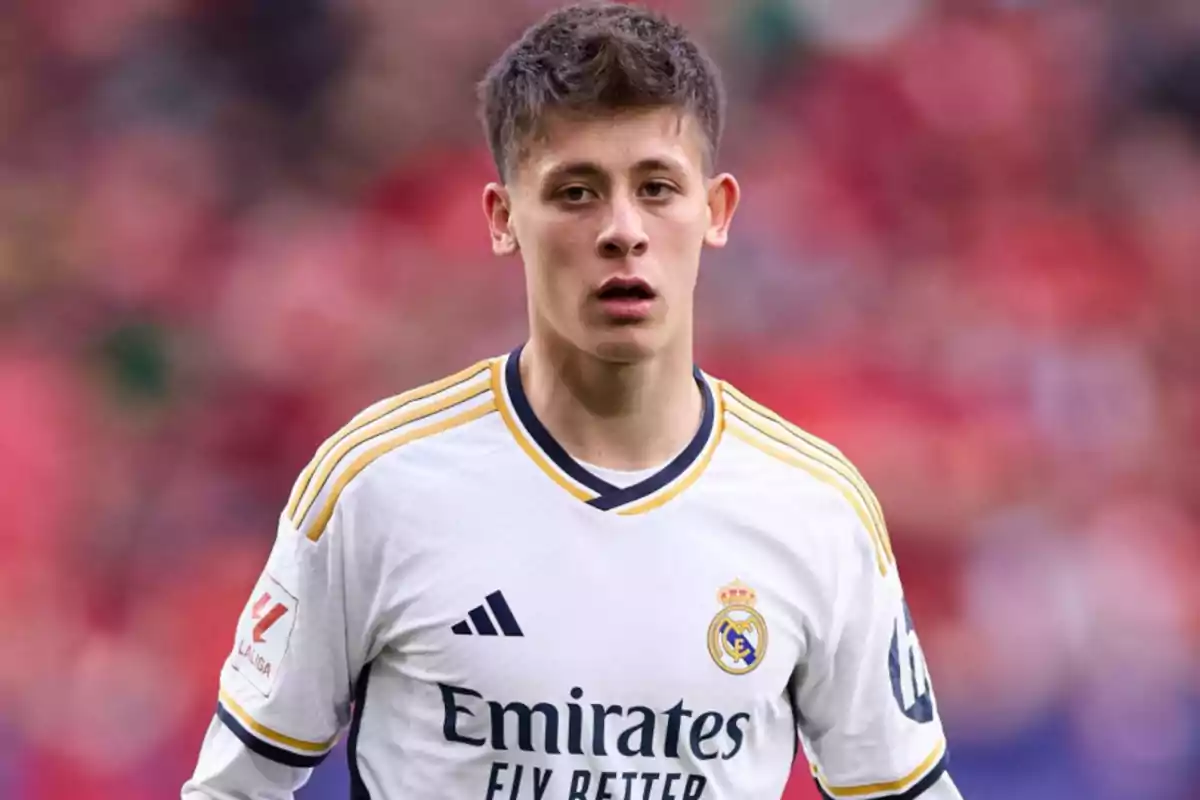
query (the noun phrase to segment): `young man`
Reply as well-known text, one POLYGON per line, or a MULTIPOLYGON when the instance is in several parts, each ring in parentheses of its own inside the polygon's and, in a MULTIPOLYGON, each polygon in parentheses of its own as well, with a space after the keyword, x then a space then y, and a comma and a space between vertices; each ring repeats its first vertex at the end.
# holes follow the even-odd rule
POLYGON ((517 350, 370 407, 324 443, 299 479, 280 520, 276 544, 238 625, 234 649, 222 670, 218 709, 184 798, 287 798, 348 726, 353 797, 381 800, 762 800, 779 797, 801 745, 826 797, 958 798, 945 770, 945 742, 878 503, 858 472, 834 449, 693 366, 693 293, 702 246, 723 246, 740 194, 733 176, 712 171, 721 127, 722 97, 716 70, 680 28, 642 9, 612 5, 568 7, 550 15, 504 53, 482 84, 483 115, 502 182, 485 188, 484 203, 496 254, 522 256, 528 293, 530 338, 517 350))

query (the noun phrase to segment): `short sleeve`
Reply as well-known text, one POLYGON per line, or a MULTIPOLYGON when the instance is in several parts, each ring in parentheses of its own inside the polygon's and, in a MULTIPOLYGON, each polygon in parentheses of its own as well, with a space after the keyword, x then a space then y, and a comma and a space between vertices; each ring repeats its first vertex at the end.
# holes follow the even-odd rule
POLYGON ((369 644, 362 615, 353 608, 360 583, 346 580, 346 538, 336 515, 318 539, 300 535, 285 514, 281 519, 271 554, 238 619, 233 649, 222 667, 217 716, 251 751, 282 764, 299 767, 314 766, 330 751, 350 716, 352 686, 364 662, 369 644))
POLYGON ((882 798, 916 798, 937 781, 946 768, 946 744, 929 675, 895 563, 889 563, 882 574, 869 536, 850 510, 833 524, 841 529, 834 540, 842 547, 823 640, 816 642, 804 664, 797 666, 792 693, 795 703, 800 737, 823 797, 875 800, 882 798))

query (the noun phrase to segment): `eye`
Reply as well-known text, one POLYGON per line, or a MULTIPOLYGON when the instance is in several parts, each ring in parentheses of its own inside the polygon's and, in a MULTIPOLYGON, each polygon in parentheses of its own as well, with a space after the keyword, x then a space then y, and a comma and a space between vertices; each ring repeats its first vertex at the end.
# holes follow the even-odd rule
POLYGON ((661 199, 676 191, 674 185, 666 181, 660 180, 653 180, 644 184, 642 188, 642 193, 647 197, 654 199, 661 199))
POLYGON ((557 198, 569 204, 579 204, 584 202, 591 198, 594 194, 588 187, 581 185, 570 185, 559 190, 556 194, 557 198))

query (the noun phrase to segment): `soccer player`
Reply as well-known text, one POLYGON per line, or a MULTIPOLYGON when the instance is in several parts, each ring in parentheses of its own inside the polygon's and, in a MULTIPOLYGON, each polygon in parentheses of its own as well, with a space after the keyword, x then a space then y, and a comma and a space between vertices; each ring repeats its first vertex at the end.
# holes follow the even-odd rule
POLYGON ((482 112, 500 180, 485 187, 483 199, 494 253, 522 258, 528 295, 529 334, 523 346, 365 409, 323 444, 297 481, 279 521, 275 545, 238 623, 233 648, 221 672, 218 706, 184 799, 288 799, 346 731, 355 800, 770 800, 779 797, 801 747, 823 795, 834 798, 959 798, 946 772, 946 742, 878 502, 858 472, 839 452, 693 365, 693 294, 702 247, 724 245, 740 195, 734 177, 714 171, 724 111, 716 68, 681 28, 653 13, 620 4, 559 9, 528 30, 490 69, 481 87, 482 112))

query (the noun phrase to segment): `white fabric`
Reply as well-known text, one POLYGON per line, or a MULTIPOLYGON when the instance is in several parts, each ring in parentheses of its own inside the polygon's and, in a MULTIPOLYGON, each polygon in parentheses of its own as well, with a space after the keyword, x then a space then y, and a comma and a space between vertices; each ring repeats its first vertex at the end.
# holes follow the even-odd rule
MULTIPOLYGON (((345 450, 325 480, 297 486, 308 502, 282 517, 263 581, 250 597, 221 678, 221 720, 213 723, 183 798, 285 800, 308 778, 308 766, 282 766, 271 759, 312 761, 347 733, 356 681, 366 680, 353 763, 373 800, 655 798, 736 800, 779 797, 801 743, 827 794, 870 800, 908 792, 939 769, 944 740, 915 635, 908 630, 898 573, 856 506, 854 486, 824 460, 804 461, 798 443, 763 417, 748 426, 749 413, 710 381, 723 410, 704 458, 657 494, 650 509, 635 503, 605 511, 584 503, 587 493, 554 471, 515 429, 508 399, 483 372, 416 401, 379 405, 396 424, 345 450), (499 596, 520 630, 504 623, 495 598, 499 596), (276 604, 280 590, 295 599, 276 604)), ((938 787, 924 797, 957 800, 938 787)))
POLYGON ((651 477, 663 468, 665 464, 650 468, 638 470, 621 470, 602 467, 581 460, 580 464, 598 477, 619 488, 625 488, 636 484, 651 477))
POLYGON ((181 795, 183 800, 290 800, 309 778, 312 769, 300 769, 280 764, 249 751, 229 728, 214 718, 207 731, 202 747, 202 755, 193 776, 183 787, 181 795))

